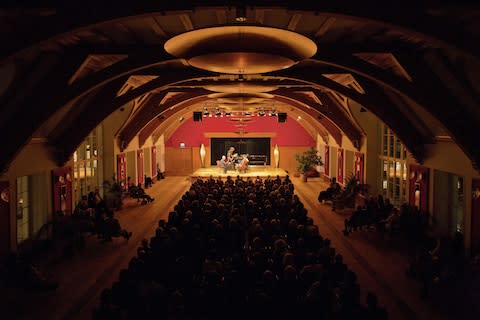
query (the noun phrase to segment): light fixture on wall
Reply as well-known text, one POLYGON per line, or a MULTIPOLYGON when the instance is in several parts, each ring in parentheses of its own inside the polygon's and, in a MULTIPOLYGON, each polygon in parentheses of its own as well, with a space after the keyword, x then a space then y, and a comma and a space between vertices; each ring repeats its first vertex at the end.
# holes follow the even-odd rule
POLYGON ((202 143, 200 147, 199 153, 200 153, 201 164, 202 168, 205 167, 205 163, 206 149, 203 143, 202 143))

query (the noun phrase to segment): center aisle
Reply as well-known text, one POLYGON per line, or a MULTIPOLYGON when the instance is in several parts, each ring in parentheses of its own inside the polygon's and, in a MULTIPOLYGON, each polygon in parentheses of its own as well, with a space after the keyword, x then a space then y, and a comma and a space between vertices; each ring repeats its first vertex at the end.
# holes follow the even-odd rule
POLYGON ((379 297, 379 304, 385 306, 389 313, 389 319, 447 319, 441 313, 425 303, 420 298, 420 286, 418 282, 406 277, 407 259, 391 248, 383 241, 376 238, 375 232, 361 231, 352 234, 348 237, 344 236, 342 232, 345 218, 349 217, 350 212, 332 212, 330 204, 320 204, 317 200, 319 192, 327 188, 328 184, 322 181, 310 181, 306 183, 297 178, 292 179, 295 186, 295 192, 308 210, 310 216, 319 227, 322 236, 331 240, 336 252, 342 255, 349 268, 357 274, 362 291, 362 302, 365 302, 366 291, 373 291, 379 297))

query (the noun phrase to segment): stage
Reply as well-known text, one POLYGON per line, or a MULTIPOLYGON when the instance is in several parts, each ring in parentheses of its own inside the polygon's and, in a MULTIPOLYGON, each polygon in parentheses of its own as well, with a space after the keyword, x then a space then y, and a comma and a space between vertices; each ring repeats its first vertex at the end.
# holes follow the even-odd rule
POLYGON ((280 168, 276 168, 269 166, 249 166, 246 173, 239 173, 238 171, 231 169, 224 173, 223 169, 216 166, 212 166, 205 168, 201 168, 195 171, 190 177, 193 178, 207 178, 211 176, 218 177, 225 177, 230 176, 235 177, 238 175, 241 177, 255 177, 259 176, 263 178, 268 176, 275 177, 277 176, 284 177, 288 174, 286 171, 280 168))

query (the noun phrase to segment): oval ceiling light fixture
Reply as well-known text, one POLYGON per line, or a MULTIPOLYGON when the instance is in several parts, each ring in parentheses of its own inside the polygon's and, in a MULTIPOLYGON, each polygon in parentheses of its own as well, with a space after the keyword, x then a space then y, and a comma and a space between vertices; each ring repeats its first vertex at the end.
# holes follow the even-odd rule
POLYGON ((262 84, 240 82, 236 83, 228 84, 210 85, 203 87, 210 91, 224 93, 260 93, 269 92, 277 89, 277 86, 270 86, 262 84))
POLYGON ((190 65, 202 69, 219 73, 234 74, 260 74, 287 68, 302 60, 312 57, 317 52, 317 46, 312 40, 300 34, 287 30, 277 28, 258 26, 242 25, 238 26, 223 26, 199 29, 180 34, 168 40, 164 46, 165 50, 173 56, 186 59, 190 65))
POLYGON ((216 103, 223 104, 241 105, 258 104, 264 102, 264 98, 258 98, 247 97, 243 98, 218 98, 216 103))
POLYGON ((213 93, 208 95, 209 98, 216 99, 220 98, 237 99, 256 98, 267 99, 271 99, 275 96, 274 95, 267 93, 240 93, 236 92, 238 93, 213 93))
POLYGON ((207 96, 210 98, 216 99, 217 103, 224 104, 237 104, 241 105, 243 104, 262 103, 266 99, 273 99, 274 95, 266 93, 214 93, 207 96))

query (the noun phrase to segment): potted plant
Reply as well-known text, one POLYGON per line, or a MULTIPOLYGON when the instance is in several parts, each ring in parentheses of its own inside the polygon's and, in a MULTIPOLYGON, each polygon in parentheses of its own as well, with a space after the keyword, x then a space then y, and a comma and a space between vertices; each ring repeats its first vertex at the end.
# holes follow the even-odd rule
POLYGON ((113 176, 112 181, 106 180, 103 182, 105 202, 109 208, 117 209, 117 210, 121 209, 123 203, 122 198, 122 189, 119 183, 115 180, 115 176, 113 176))
POLYGON ((297 162, 297 171, 301 173, 303 178, 303 181, 307 182, 307 173, 313 169, 315 171, 316 166, 320 166, 324 164, 321 157, 315 149, 312 147, 304 152, 300 154, 295 154, 295 158, 297 162))

